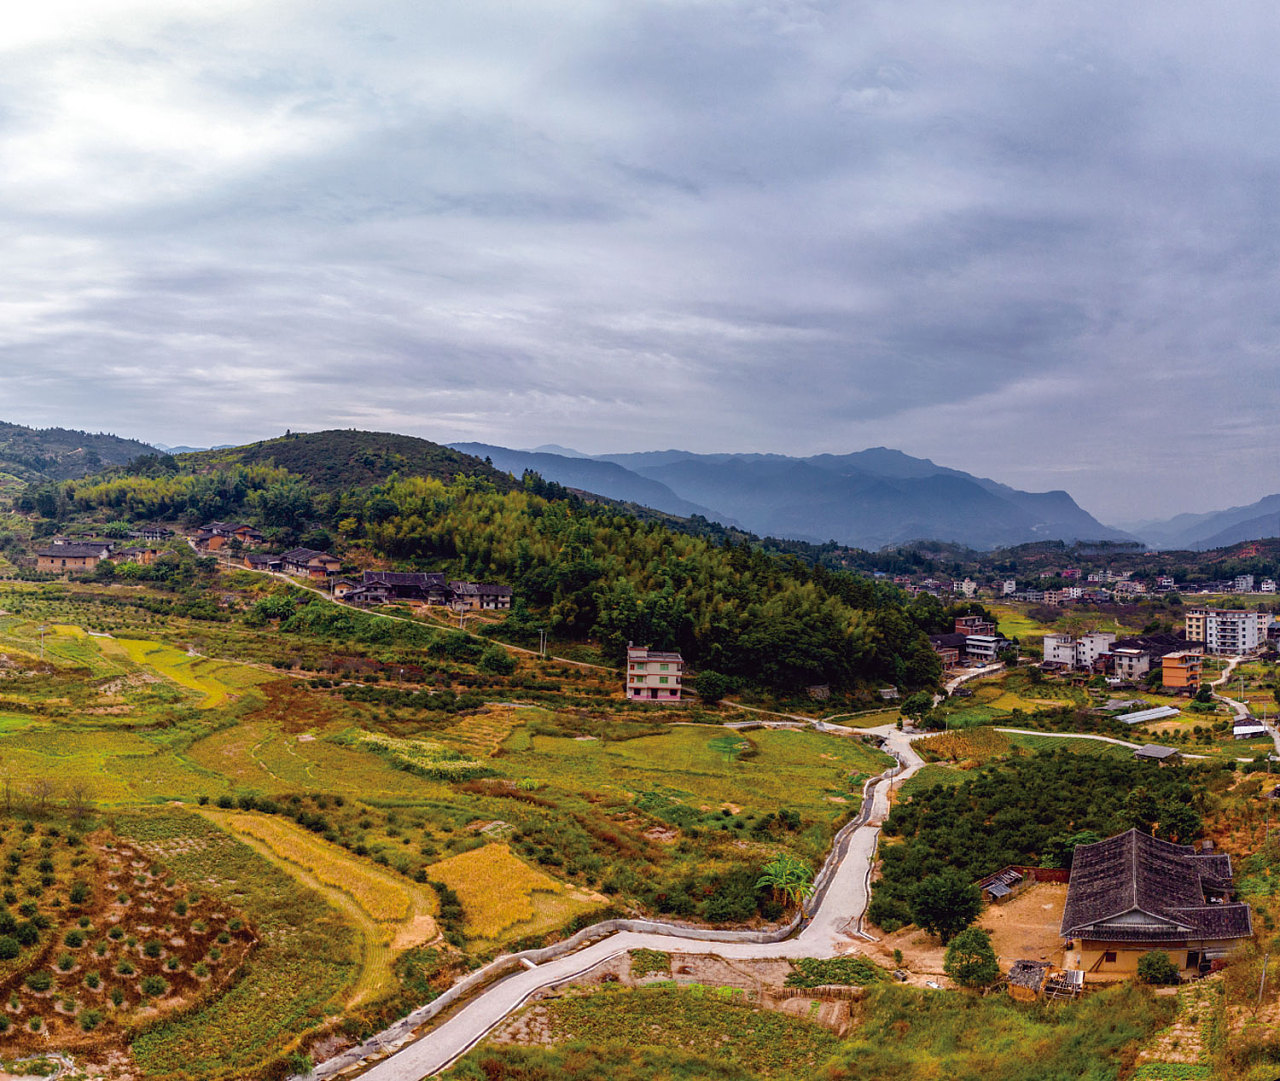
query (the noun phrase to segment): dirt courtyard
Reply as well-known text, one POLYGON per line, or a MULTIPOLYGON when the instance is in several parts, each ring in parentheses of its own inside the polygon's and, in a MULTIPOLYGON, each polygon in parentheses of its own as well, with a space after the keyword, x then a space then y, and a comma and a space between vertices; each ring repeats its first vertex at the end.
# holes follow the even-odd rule
MULTIPOLYGON (((1065 884, 1034 883, 1005 904, 987 906, 975 925, 990 932, 1001 970, 1006 971, 1019 959, 1046 960, 1057 966, 1062 965, 1063 954, 1059 930, 1067 889, 1065 884)), ((905 970, 915 975, 942 976, 945 950, 936 937, 910 926, 866 945, 863 950, 882 964, 893 966, 893 949, 902 950, 905 970)))

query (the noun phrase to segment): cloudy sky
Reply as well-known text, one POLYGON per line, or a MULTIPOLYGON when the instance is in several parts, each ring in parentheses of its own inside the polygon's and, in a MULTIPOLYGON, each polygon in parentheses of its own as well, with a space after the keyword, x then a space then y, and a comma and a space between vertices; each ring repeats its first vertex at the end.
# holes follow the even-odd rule
POLYGON ((1280 21, 1272 4, 851 2, 368 0, 45 0, 7 12, 0 55, 0 420, 90 428, 173 444, 247 441, 294 429, 356 426, 525 447, 550 441, 594 452, 661 448, 838 452, 885 444, 1026 488, 1065 488, 1106 521, 1226 506, 1277 491, 1280 268, 1280 21))

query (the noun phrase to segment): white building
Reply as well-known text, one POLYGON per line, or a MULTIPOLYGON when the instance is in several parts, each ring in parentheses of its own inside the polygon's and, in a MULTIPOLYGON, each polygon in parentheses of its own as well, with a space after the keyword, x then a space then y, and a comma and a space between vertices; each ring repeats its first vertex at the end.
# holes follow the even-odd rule
POLYGON ((680 701, 684 664, 681 653, 658 651, 628 646, 627 655, 627 674, 625 690, 628 700, 680 701))
POLYGON ((1011 647, 1011 642, 999 635, 967 635, 966 640, 966 654, 969 659, 978 661, 982 663, 989 663, 997 660, 999 652, 1011 647))
POLYGON ((1254 584, 1255 580, 1253 574, 1244 574, 1236 577, 1233 582, 1233 591, 1240 593, 1250 593, 1254 592, 1254 584))
POLYGON ((1265 627, 1270 621, 1269 614, 1240 611, 1220 611, 1208 610, 1205 619, 1205 645, 1208 652, 1222 654, 1244 654, 1257 649, 1259 644, 1260 615, 1266 615, 1267 624, 1263 625, 1262 636, 1265 640, 1265 627))
POLYGON ((1151 659, 1149 654, 1143 650, 1132 648, 1110 649, 1109 654, 1113 660, 1115 675, 1123 680, 1134 681, 1149 673, 1151 659))
POLYGON ((1043 640, 1044 660, 1056 662, 1072 668, 1090 670, 1098 658, 1109 652, 1111 645, 1117 640, 1114 632, 1095 632, 1084 635, 1077 639, 1068 634, 1054 634, 1046 635, 1043 640))
POLYGON ((1272 594, 1276 593, 1276 581, 1270 578, 1263 578, 1260 583, 1258 589, 1260 593, 1268 594, 1272 594))
POLYGON ((1017 592, 1017 585, 1016 580, 1013 579, 1003 580, 1002 587, 1002 595, 1007 596, 1011 595, 1017 592))

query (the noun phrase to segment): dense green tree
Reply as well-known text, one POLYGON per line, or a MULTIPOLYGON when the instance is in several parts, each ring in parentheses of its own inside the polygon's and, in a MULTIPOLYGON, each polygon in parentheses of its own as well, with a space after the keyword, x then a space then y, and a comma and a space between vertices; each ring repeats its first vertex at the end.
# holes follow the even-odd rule
POLYGON ((911 896, 910 909, 913 921, 923 929, 938 936, 944 944, 975 920, 982 908, 981 894, 976 886, 954 870, 947 870, 923 879, 916 887, 911 896))
POLYGON ((954 936, 949 943, 945 954, 944 971, 954 981, 967 988, 978 988, 990 986, 999 978, 1000 972, 989 931, 969 926, 954 936))

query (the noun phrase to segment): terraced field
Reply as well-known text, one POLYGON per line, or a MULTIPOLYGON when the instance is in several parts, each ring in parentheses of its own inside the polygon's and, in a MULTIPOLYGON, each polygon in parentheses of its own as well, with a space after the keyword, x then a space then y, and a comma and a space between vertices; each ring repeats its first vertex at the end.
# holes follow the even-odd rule
POLYGON ((432 942, 440 936, 433 916, 440 907, 433 891, 357 857, 279 816, 203 809, 201 814, 248 845, 341 912, 360 931, 361 971, 346 1004, 352 1009, 388 993, 396 984, 393 968, 396 955, 407 949, 432 942))

